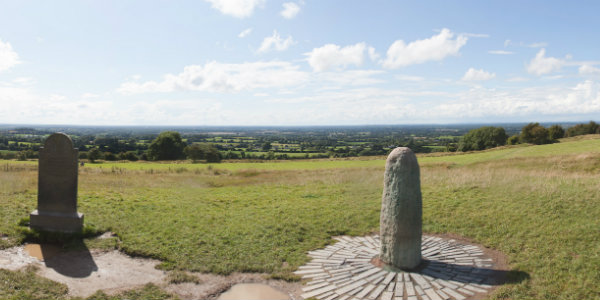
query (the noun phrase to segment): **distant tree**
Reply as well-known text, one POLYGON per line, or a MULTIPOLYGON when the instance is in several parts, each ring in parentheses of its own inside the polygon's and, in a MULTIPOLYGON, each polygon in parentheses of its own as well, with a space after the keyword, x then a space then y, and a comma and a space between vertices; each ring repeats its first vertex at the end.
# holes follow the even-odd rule
POLYGON ((186 156, 190 159, 195 163, 199 160, 204 159, 208 162, 221 162, 222 158, 221 154, 213 144, 204 143, 200 144, 195 144, 187 146, 184 150, 186 156))
POLYGON ((27 160, 27 154, 25 150, 18 152, 17 157, 17 158, 19 161, 23 161, 27 160))
POLYGON ((129 151, 127 152, 121 152, 119 155, 119 159, 121 160, 136 161, 139 159, 137 155, 133 151, 129 151))
POLYGON ((270 150, 272 146, 270 142, 266 142, 264 143, 263 143, 261 147, 263 151, 267 152, 268 151, 270 150))
POLYGON ((559 139, 564 137, 565 133, 564 129, 559 125, 552 125, 552 126, 548 128, 549 139, 552 141, 555 141, 559 139))
POLYGON ((105 152, 104 155, 104 159, 107 161, 114 161, 118 160, 118 157, 114 154, 110 152, 105 152))
POLYGON ((206 149, 205 158, 208 163, 217 163, 221 162, 222 158, 221 154, 212 144, 208 144, 207 148, 206 149))
POLYGON ((567 129, 565 135, 567 137, 589 134, 596 134, 600 133, 600 125, 594 122, 595 121, 590 121, 589 123, 585 124, 578 124, 567 129))
POLYGON ((504 145, 506 144, 507 139, 507 135, 503 127, 497 127, 487 126, 476 129, 471 130, 466 134, 462 138, 459 143, 458 148, 459 151, 463 151, 483 150, 504 145))
POLYGON ((530 123, 523 127, 521 133, 520 138, 522 142, 536 144, 538 145, 543 144, 552 143, 549 137, 549 133, 547 129, 538 123, 530 123))
POLYGON ((191 159, 193 163, 195 163, 199 160, 204 159, 205 155, 204 150, 202 146, 198 144, 192 144, 194 145, 189 145, 184 148, 184 152, 188 159, 191 159))
POLYGON ((519 143, 519 137, 518 135, 514 135, 510 137, 507 140, 507 144, 511 145, 515 145, 519 143))
POLYGON ((101 158, 101 152, 97 149, 99 148, 92 148, 88 153, 88 158, 90 162, 94 163, 96 160, 101 158))
POLYGON ((181 137, 179 133, 174 131, 166 131, 160 133, 157 138, 153 140, 149 147, 148 156, 151 160, 172 160, 181 159, 185 157, 183 151, 186 146, 181 137))

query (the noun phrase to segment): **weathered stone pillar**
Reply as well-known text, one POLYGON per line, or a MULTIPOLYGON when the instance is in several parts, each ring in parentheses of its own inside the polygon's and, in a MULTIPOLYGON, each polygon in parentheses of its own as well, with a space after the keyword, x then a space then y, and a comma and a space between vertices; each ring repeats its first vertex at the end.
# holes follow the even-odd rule
POLYGON ((402 269, 411 269, 417 267, 421 261, 422 212, 422 200, 420 184, 420 172, 418 163, 415 155, 410 148, 398 147, 391 152, 386 161, 380 223, 380 235, 381 239, 380 258, 383 263, 402 269))
POLYGON ((78 150, 74 148, 71 140, 65 133, 55 133, 46 139, 44 146, 40 148, 39 153, 38 178, 38 209, 30 214, 30 227, 48 231, 76 232, 81 231, 83 224, 83 215, 77 212, 78 159, 78 150))

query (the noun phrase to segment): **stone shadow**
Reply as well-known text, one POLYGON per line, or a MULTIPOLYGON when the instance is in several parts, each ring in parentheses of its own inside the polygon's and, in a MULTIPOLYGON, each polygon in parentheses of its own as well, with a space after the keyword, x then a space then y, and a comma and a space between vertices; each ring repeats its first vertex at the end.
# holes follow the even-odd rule
POLYGON ((484 284, 493 286, 497 286, 507 284, 519 283, 530 278, 530 275, 526 272, 514 270, 500 270, 477 266, 452 264, 423 258, 423 260, 419 267, 412 271, 424 275, 426 275, 435 279, 450 280, 466 284, 472 283, 479 284, 484 284))
POLYGON ((69 248, 74 249, 70 251, 61 253, 57 255, 50 252, 54 251, 49 245, 41 245, 42 255, 48 254, 48 259, 43 259, 46 267, 51 268, 61 275, 76 278, 81 278, 88 277, 93 272, 98 270, 98 267, 94 261, 91 253, 87 247, 83 242, 83 240, 75 240, 70 242, 69 248))

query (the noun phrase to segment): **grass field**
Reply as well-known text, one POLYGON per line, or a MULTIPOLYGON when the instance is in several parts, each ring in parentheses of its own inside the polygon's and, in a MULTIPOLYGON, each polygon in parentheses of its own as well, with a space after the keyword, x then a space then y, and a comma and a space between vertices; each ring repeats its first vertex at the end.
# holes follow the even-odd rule
MULTIPOLYGON (((384 159, 317 160, 255 163, 242 162, 210 165, 185 163, 114 163, 88 164, 79 170, 79 210, 86 215, 86 224, 117 233, 121 241, 116 247, 127 253, 157 258, 163 261, 161 267, 224 274, 236 271, 269 273, 276 278, 295 279, 291 272, 307 261, 306 251, 322 247, 331 242, 331 236, 343 234, 360 235, 378 231, 384 159)), ((517 146, 468 154, 420 156, 423 195, 424 231, 431 233, 455 233, 506 253, 512 270, 529 275, 518 283, 501 287, 491 297, 501 299, 586 299, 600 298, 600 137, 596 135, 543 146, 517 146)), ((37 188, 37 162, 0 161, 0 236, 0 248, 10 247, 22 243, 24 236, 17 223, 35 208, 37 188)), ((7 298, 28 295, 32 299, 66 297, 63 289, 29 273, 1 271, 0 276, 0 297, 7 298), (31 281, 40 283, 36 291, 10 288, 31 281)), ((114 247, 114 244, 85 240, 90 248, 114 247)))

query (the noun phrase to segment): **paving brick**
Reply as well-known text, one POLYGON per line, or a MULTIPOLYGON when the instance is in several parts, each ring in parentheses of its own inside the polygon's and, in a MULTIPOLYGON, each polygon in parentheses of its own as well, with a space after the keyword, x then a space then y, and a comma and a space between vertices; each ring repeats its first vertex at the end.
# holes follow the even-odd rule
POLYGON ((392 299, 394 295, 394 293, 393 292, 385 291, 387 292, 383 292, 381 296, 380 300, 392 300, 392 299))
POLYGON ((347 285, 335 290, 336 293, 340 295, 344 294, 352 290, 362 286, 367 283, 365 280, 360 280, 351 284, 347 285))
POLYGON ((424 290, 425 294, 432 300, 443 300, 434 290, 433 288, 429 288, 424 290))
POLYGON ((370 284, 366 286, 365 286, 362 291, 357 294, 356 297, 360 299, 364 298, 369 292, 375 288, 375 285, 370 284))
POLYGON ((445 289, 440 290, 457 300, 463 300, 467 298, 461 294, 457 292, 452 289, 447 288, 443 288, 445 289))
POLYGON ((376 288, 368 295, 368 299, 374 300, 378 298, 385 289, 385 287, 387 286, 379 284, 381 285, 376 286, 376 288))
POLYGON ((313 297, 324 294, 337 288, 333 285, 328 285, 328 286, 321 288, 302 294, 301 297, 305 299, 312 297, 313 297))
POLYGON ((303 288, 302 289, 303 292, 309 292, 309 291, 324 287, 325 286, 329 285, 329 283, 327 282, 321 282, 323 283, 312 285, 310 285, 303 288))

